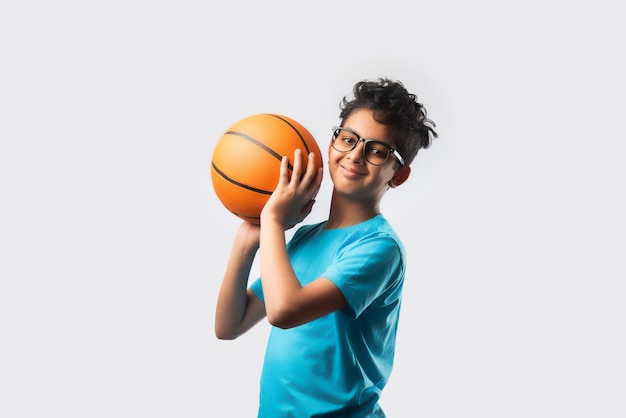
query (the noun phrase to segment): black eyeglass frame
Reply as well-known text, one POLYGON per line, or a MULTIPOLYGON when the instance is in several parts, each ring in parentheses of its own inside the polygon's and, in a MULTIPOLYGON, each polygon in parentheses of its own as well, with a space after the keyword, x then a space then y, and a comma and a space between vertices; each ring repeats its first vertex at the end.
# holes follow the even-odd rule
POLYGON ((363 138, 355 132, 348 128, 336 126, 332 126, 333 136, 332 144, 333 148, 339 152, 349 152, 355 149, 360 141, 364 143, 363 150, 365 159, 371 164, 379 166, 384 164, 387 160, 388 156, 392 153, 396 159, 397 159, 401 166, 405 165, 403 157, 399 153, 398 151, 389 145, 381 141, 372 139, 367 139, 363 138), (366 145, 372 142, 381 144, 389 148, 389 152, 385 158, 385 160, 379 164, 371 163, 367 158, 365 151, 366 145), (354 144, 353 147, 348 150, 340 150, 335 147, 335 141, 338 137, 341 130, 346 131, 354 135, 357 139, 354 144))

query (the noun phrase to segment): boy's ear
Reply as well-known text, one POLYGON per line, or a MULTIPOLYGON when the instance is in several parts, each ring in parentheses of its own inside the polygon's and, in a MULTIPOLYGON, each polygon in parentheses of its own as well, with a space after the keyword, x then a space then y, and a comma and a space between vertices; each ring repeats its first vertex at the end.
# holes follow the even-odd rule
POLYGON ((392 178, 388 183, 389 187, 394 188, 402 184, 407 180, 409 176, 411 171, 411 167, 409 166, 403 166, 399 169, 398 169, 392 178))

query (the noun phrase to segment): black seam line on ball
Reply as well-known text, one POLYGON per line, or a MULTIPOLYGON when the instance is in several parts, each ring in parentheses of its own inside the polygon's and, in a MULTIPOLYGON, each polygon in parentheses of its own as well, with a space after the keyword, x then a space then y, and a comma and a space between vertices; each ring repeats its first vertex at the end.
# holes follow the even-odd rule
POLYGON ((292 128, 297 134, 306 150, 307 156, 310 152, 310 150, 307 143, 298 129, 291 123, 287 120, 280 116, 275 114, 269 114, 267 115, 275 117, 281 120, 292 128))
POLYGON ((273 193, 270 191, 268 191, 260 189, 255 188, 239 182, 229 177, 212 163, 212 166, 215 171, 223 178, 227 181, 233 184, 251 191, 262 194, 270 195, 273 193))
MULTIPOLYGON (((241 132, 233 131, 226 131, 225 135, 229 134, 232 135, 239 136, 245 139, 266 151, 279 160, 282 160, 282 156, 272 149, 266 145, 250 136, 241 132)), ((290 170, 294 170, 292 166, 289 162, 288 166, 290 170)))

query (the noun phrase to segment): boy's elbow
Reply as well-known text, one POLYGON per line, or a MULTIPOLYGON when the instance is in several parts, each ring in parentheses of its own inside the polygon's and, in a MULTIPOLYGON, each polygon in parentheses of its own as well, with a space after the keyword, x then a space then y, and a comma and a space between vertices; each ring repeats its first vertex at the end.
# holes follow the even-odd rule
POLYGON ((279 317, 268 316, 268 322, 273 326, 278 328, 285 329, 290 328, 287 324, 287 322, 279 317))
POLYGON ((228 329, 222 328, 216 325, 215 329, 214 334, 215 332, 215 337, 220 340, 233 340, 237 338, 240 334, 228 329))
POLYGON ((300 324, 295 322, 294 312, 285 309, 275 308, 277 309, 268 310, 267 315, 268 322, 273 326, 283 329, 293 328, 295 326, 300 324))
POLYGON ((234 340, 236 337, 229 334, 217 333, 216 331, 215 335, 217 339, 222 340, 234 340))

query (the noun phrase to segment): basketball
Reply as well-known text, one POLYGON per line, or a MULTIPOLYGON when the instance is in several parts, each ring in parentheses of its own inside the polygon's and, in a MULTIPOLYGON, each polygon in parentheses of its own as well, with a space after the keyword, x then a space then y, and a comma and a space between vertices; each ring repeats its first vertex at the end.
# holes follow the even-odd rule
POLYGON ((241 119, 230 127, 219 139, 213 151, 211 165, 211 178, 214 191, 225 208, 243 220, 259 225, 261 210, 278 184, 281 160, 284 155, 289 158, 289 170, 293 169, 294 151, 299 148, 303 156, 303 173, 308 162, 307 155, 312 151, 315 155, 315 164, 322 168, 321 152, 312 134, 300 123, 285 115, 269 114, 257 114, 241 119))

